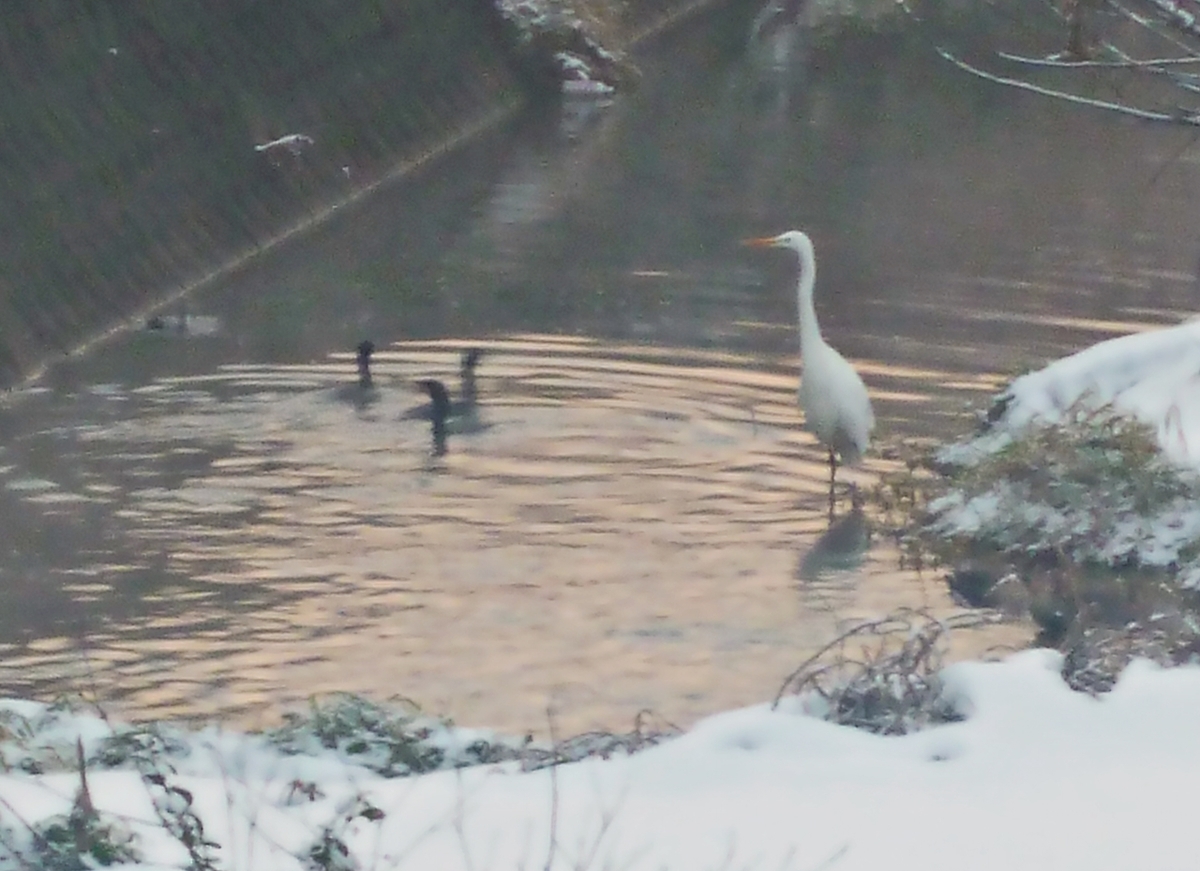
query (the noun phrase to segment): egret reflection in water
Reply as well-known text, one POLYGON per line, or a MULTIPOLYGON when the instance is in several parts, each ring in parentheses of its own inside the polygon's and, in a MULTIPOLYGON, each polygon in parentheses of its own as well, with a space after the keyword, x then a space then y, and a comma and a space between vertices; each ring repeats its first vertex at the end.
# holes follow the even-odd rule
POLYGON ((871 530, 859 499, 855 499, 852 509, 839 518, 831 520, 828 528, 804 553, 798 563, 795 576, 797 580, 808 582, 821 580, 829 575, 840 572, 850 572, 860 567, 870 546, 871 530))

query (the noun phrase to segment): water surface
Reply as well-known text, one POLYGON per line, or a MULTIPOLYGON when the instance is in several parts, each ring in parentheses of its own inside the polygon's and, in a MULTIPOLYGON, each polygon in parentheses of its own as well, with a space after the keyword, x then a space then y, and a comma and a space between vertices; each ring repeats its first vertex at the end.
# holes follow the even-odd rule
MULTIPOLYGON (((898 463, 880 454, 967 431, 975 407, 1015 372, 1113 335, 1175 321, 1193 308, 1195 161, 1167 162, 1190 134, 1091 115, 965 78, 940 63, 920 40, 858 37, 832 48, 803 39, 759 48, 747 40, 751 11, 734 3, 646 53, 642 88, 599 111, 574 110, 569 122, 523 118, 190 297, 180 314, 201 330, 132 332, 64 365, 0 409, 0 512, 4 553, 0 591, 0 692, 44 697, 65 689, 91 693, 127 716, 232 716, 253 726, 312 693, 340 690, 409 698, 468 723, 541 731, 550 705, 563 729, 624 728, 647 706, 682 724, 715 710, 768 698, 795 664, 851 620, 906 605, 954 613, 938 574, 904 571, 876 507, 855 516, 844 499, 830 531, 822 451, 799 426, 793 265, 783 252, 745 252, 736 240, 796 226, 810 230, 818 247, 817 307, 826 336, 864 373, 879 417, 879 451, 850 476, 865 488, 898 463), (420 400, 412 381, 436 376, 455 386, 459 351, 480 346, 484 430, 452 438, 446 458, 430 458, 427 427, 400 417, 420 400), (376 341, 377 402, 342 401, 354 371, 352 348, 364 336, 376 341)), ((1025 626, 964 635, 961 653, 1026 639, 1025 626)))

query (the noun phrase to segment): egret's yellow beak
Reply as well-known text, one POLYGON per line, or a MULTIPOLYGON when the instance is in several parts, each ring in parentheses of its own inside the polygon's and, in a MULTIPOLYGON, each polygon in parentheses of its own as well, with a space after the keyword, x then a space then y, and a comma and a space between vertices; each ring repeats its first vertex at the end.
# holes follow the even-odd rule
POLYGON ((741 245, 748 247, 762 248, 774 246, 776 237, 762 237, 758 238, 753 238, 742 240, 741 245))

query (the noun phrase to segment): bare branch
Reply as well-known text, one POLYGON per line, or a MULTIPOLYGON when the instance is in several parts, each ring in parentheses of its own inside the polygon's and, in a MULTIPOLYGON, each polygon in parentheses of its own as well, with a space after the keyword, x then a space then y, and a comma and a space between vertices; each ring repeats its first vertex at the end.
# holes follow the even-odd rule
MULTIPOLYGON (((1153 20, 1128 7, 1118 0, 1108 0, 1109 7, 1115 10, 1125 17, 1153 34, 1158 38, 1166 41, 1180 50, 1189 54, 1195 54, 1193 45, 1181 37, 1176 28, 1169 24, 1165 27, 1161 26, 1163 22, 1153 20)), ((1124 60, 1133 60, 1130 56, 1118 50, 1118 56, 1124 60)), ((1106 47, 1113 48, 1110 43, 1105 43, 1106 47)))
POLYGON ((1193 35, 1200 35, 1200 26, 1195 15, 1184 10, 1173 0, 1149 0, 1171 24, 1193 35))
POLYGON ((850 848, 850 844, 844 844, 836 851, 826 859, 818 866, 811 871, 826 871, 847 854, 850 848))
MULTIPOLYGON (((863 661, 852 660, 843 653, 833 666, 825 665, 813 668, 829 652, 844 645, 851 638, 866 636, 883 636, 902 631, 910 631, 913 618, 925 620, 945 629, 948 621, 935 619, 916 609, 901 608, 878 619, 857 623, 831 640, 802 663, 784 680, 772 703, 772 709, 776 709, 789 688, 802 676, 808 679, 825 674, 848 662, 863 667, 867 666, 866 658, 870 651, 864 651, 863 661)), ((971 621, 979 621, 978 617, 969 614, 971 621)), ((965 625, 976 625, 972 622, 965 625)))
POLYGON ((1171 114, 1140 109, 1122 104, 1076 95, 1013 78, 990 73, 963 61, 941 47, 936 47, 936 51, 945 59, 961 69, 980 78, 997 83, 1078 104, 1107 110, 1149 121, 1171 123, 1188 126, 1200 126, 1200 117, 1196 113, 1182 110, 1171 114))
POLYGON ((1127 68, 1133 69, 1180 65, 1200 64, 1200 56, 1196 56, 1139 60, 1098 61, 1090 60, 1065 60, 1058 56, 1052 56, 1044 58, 1033 58, 1000 51, 996 54, 1003 59, 1013 62, 1033 66, 1060 68, 1112 68, 1116 69, 1127 68))

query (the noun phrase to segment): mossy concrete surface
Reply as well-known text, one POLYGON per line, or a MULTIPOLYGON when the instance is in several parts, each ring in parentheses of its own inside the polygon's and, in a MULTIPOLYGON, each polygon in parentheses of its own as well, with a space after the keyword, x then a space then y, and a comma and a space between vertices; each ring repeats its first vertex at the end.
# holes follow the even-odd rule
MULTIPOLYGON (((163 3, 152 0, 41 0, 7 6, 0 34, 0 117, 5 118, 0 178, 6 208, 0 211, 0 386, 12 386, 52 359, 213 272, 269 245, 283 234, 529 100, 530 87, 510 28, 490 0, 297 0, 284 4, 239 0, 216 3, 163 3)), ((697 4, 694 0, 633 0, 584 3, 579 5, 620 43, 697 4)))

